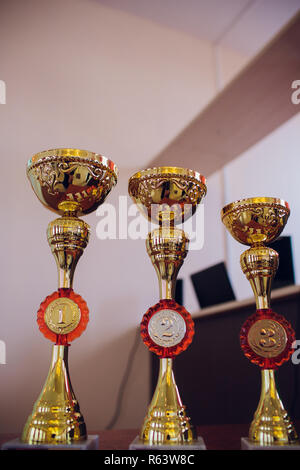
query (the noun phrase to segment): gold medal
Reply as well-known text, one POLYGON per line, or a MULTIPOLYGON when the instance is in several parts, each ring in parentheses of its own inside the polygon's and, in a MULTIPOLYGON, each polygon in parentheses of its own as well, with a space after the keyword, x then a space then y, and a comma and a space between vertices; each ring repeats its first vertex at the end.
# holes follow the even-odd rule
POLYGON ((51 302, 47 307, 45 311, 44 319, 47 326, 51 331, 57 334, 67 334, 73 331, 78 325, 80 321, 81 317, 81 312, 79 306, 74 301, 69 298, 65 297, 59 297, 51 302))

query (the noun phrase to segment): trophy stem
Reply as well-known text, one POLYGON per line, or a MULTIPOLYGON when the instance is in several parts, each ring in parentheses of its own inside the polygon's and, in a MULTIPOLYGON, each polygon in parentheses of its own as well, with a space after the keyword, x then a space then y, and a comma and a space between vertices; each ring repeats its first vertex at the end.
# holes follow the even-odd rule
POLYGON ((297 440, 297 435, 293 425, 281 401, 276 387, 275 376, 275 371, 272 369, 262 369, 261 374, 262 378, 261 383, 261 394, 259 403, 250 427, 249 436, 251 440, 262 445, 278 444, 280 445, 289 444, 297 440))
POLYGON ((74 215, 63 215, 63 216, 49 223, 47 233, 48 242, 55 258, 58 270, 58 288, 72 288, 75 269, 80 258, 84 250, 88 243, 90 230, 89 225, 74 215))
POLYGON ((77 400, 73 391, 69 375, 68 362, 68 350, 69 346, 61 345, 53 345, 51 363, 48 375, 44 386, 40 395, 33 408, 33 412, 29 417, 23 431, 22 437, 22 441, 31 444, 63 444, 86 439, 86 427, 77 400))
POLYGON ((274 250, 261 244, 256 244, 241 254, 240 262, 243 272, 249 281, 255 296, 256 304, 256 309, 265 309, 270 308, 270 298, 272 281, 276 273, 278 266, 278 260, 279 256, 277 252, 274 250))
POLYGON ((159 284, 159 295, 161 299, 173 299, 175 295, 176 280, 171 279, 173 280, 162 279, 158 272, 159 284))
POLYGON ((183 230, 172 227, 165 228, 163 227, 158 228, 149 233, 146 243, 147 251, 158 277, 159 283, 159 291, 160 299, 174 299, 177 276, 187 254, 189 239, 183 230))
POLYGON ((173 362, 171 358, 160 358, 160 365, 158 382, 151 402, 140 434, 140 438, 144 444, 156 445, 157 444, 180 444, 193 442, 196 436, 194 430, 190 424, 190 420, 186 415, 185 408, 182 404, 180 396, 176 385, 172 368, 173 362))

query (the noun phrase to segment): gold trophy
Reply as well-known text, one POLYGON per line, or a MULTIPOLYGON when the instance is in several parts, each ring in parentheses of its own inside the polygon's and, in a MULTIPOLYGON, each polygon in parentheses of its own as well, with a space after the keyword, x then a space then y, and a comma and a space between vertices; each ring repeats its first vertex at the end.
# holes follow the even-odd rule
POLYGON ((82 220, 78 216, 90 213, 102 204, 117 181, 117 169, 113 162, 101 155, 82 150, 64 148, 44 151, 33 156, 27 165, 27 174, 35 194, 44 206, 62 216, 49 223, 47 233, 48 242, 57 264, 58 272, 58 290, 49 296, 42 302, 38 311, 37 320, 40 330, 44 336, 53 342, 51 365, 45 384, 24 427, 21 439, 6 444, 5 448, 69 448, 89 449, 97 447, 98 436, 88 436, 85 423, 71 384, 68 366, 68 352, 71 341, 80 336, 87 326, 89 311, 86 303, 73 289, 73 278, 76 265, 88 242, 90 230, 89 225, 82 220))
POLYGON ((249 437, 242 439, 242 449, 252 449, 264 447, 282 449, 298 446, 297 441, 298 437, 292 422, 280 399, 275 380, 275 370, 291 357, 292 351, 292 344, 295 338, 293 329, 283 316, 276 313, 272 310, 270 305, 271 283, 278 267, 279 255, 275 250, 267 246, 279 236, 283 230, 290 214, 288 203, 278 198, 264 197, 256 197, 237 201, 222 208, 221 217, 224 224, 232 236, 239 242, 251 247, 241 254, 240 261, 242 270, 249 281, 255 296, 256 304, 256 312, 248 318, 241 328, 240 339, 241 347, 246 357, 261 369, 261 394, 258 406, 249 430, 249 437))
POLYGON ((130 179, 128 188, 130 196, 150 222, 156 223, 160 226, 149 233, 146 242, 147 252, 156 271, 159 283, 159 302, 148 310, 143 317, 141 324, 141 336, 148 349, 159 356, 160 366, 158 382, 140 433, 132 443, 129 449, 143 449, 147 448, 156 449, 206 449, 202 438, 197 436, 183 405, 177 388, 172 368, 174 357, 185 350, 192 341, 194 333, 194 325, 190 314, 174 300, 175 286, 178 272, 188 252, 189 239, 183 230, 175 227, 193 215, 206 192, 205 178, 195 171, 174 167, 161 167, 141 171, 133 175, 130 179))

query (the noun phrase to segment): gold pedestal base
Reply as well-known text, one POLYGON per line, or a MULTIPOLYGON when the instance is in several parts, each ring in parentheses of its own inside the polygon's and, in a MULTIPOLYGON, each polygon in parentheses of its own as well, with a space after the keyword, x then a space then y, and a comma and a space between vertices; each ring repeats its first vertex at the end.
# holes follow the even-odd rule
POLYGON ((22 442, 20 439, 16 439, 6 442, 1 448, 1 450, 63 450, 99 450, 99 435, 88 435, 86 439, 81 441, 77 441, 67 444, 45 444, 30 444, 22 442))
POLYGON ((241 439, 241 450, 273 450, 300 450, 300 442, 298 441, 289 444, 275 445, 277 444, 262 445, 256 442, 251 441, 249 438, 245 437, 241 439))
POLYGON ((202 450, 206 450, 206 446, 204 441, 202 437, 198 437, 195 441, 187 444, 178 444, 168 445, 160 444, 162 445, 154 444, 148 445, 143 443, 138 435, 129 446, 129 450, 167 450, 172 451, 179 450, 183 451, 202 450))
POLYGON ((25 425, 21 439, 22 442, 33 445, 38 444, 71 444, 79 441, 83 441, 87 438, 85 422, 73 391, 69 376, 67 359, 68 353, 68 346, 54 345, 53 348, 51 366, 43 389, 39 397, 34 406, 32 414, 29 417, 25 425))
POLYGON ((261 395, 259 403, 249 430, 249 441, 263 446, 276 445, 289 445, 298 441, 297 433, 291 420, 281 401, 276 387, 274 370, 265 369, 261 371, 262 380, 261 387, 261 395))
POLYGON ((175 381, 172 369, 172 359, 163 357, 160 361, 160 368, 157 386, 142 427, 138 441, 144 445, 188 445, 196 442, 197 438, 196 433, 187 416, 181 401, 175 381))

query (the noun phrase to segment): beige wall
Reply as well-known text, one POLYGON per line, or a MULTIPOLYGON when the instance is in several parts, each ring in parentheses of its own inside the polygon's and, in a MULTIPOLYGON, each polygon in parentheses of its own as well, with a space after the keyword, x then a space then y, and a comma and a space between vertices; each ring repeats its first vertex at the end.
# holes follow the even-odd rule
MULTIPOLYGON (((245 152, 237 159, 229 164, 224 168, 225 194, 225 200, 226 204, 238 199, 256 196, 266 196, 282 198, 288 202, 291 210, 289 219, 282 235, 290 235, 292 240, 293 258, 296 284, 300 282, 300 224, 299 220, 300 208, 298 175, 300 171, 299 149, 300 143, 299 129, 300 123, 300 112, 286 123, 245 152)), ((249 283, 241 273, 239 262, 240 253, 246 248, 233 240, 231 236, 226 234, 227 241, 228 267, 235 291, 238 299, 243 299, 253 295, 249 283)))
POLYGON ((201 316, 201 311, 192 286, 190 275, 224 260, 225 261, 231 283, 237 299, 242 300, 254 296, 249 282, 242 273, 240 265, 240 255, 247 248, 235 241, 223 226, 220 217, 220 213, 223 206, 236 200, 249 197, 262 196, 277 197, 285 200, 289 203, 291 211, 287 224, 282 235, 291 236, 295 281, 299 285, 300 273, 300 225, 299 220, 300 206, 298 194, 298 177, 300 169, 299 149, 300 141, 299 133, 300 113, 295 116, 223 168, 208 179, 208 192, 204 204, 205 216, 204 220, 205 236, 203 249, 199 252, 191 253, 189 258, 181 273, 185 282, 185 304, 188 309, 196 314, 201 316))
MULTIPOLYGON (((6 104, 0 106, 1 194, 1 320, 0 339, 6 343, 6 365, 0 365, 0 432, 20 431, 44 382, 49 366, 51 344, 39 333, 36 322, 36 312, 41 301, 57 287, 56 267, 46 240, 46 226, 56 215, 44 209, 35 197, 26 178, 25 169, 27 160, 34 153, 49 148, 66 146, 82 148, 103 153, 120 166, 120 180, 108 201, 118 207, 118 195, 127 195, 127 180, 134 169, 144 167, 213 97, 216 91, 214 55, 210 44, 130 15, 106 8, 91 0, 13 1, 0 4, 1 79, 5 81, 7 88, 6 104)), ((95 430, 104 428, 112 417, 121 380, 133 342, 136 329, 145 310, 157 300, 158 293, 155 273, 147 257, 143 240, 99 240, 95 234, 99 216, 92 214, 84 219, 91 225, 91 241, 79 263, 73 288, 86 299, 90 309, 90 322, 84 335, 73 343, 70 353, 70 369, 73 384, 89 429, 95 430)), ((140 342, 125 393, 122 411, 117 427, 138 427, 142 421, 149 398, 149 359, 146 348, 140 342)), ((204 253, 189 253, 183 274, 213 262, 215 257, 221 260, 223 252, 223 233, 218 231, 213 239, 208 232, 204 253)), ((216 223, 213 215, 222 203, 221 176, 217 174, 210 179, 215 183, 209 189, 205 211, 211 227, 216 223)), ((197 307, 192 289, 187 286, 186 302, 192 311, 197 307)), ((231 69, 224 53, 222 59, 228 79, 231 69)), ((235 57, 234 73, 240 59, 235 57)))

